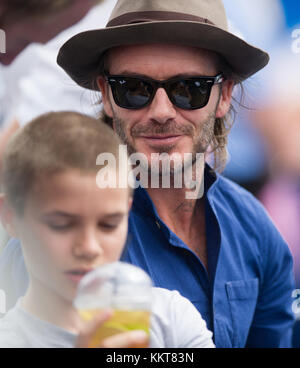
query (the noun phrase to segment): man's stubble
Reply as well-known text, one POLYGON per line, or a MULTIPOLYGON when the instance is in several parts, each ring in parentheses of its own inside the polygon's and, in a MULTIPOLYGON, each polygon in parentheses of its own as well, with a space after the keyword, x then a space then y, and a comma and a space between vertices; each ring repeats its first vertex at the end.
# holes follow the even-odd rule
MULTIPOLYGON (((221 89, 220 89, 217 103, 214 110, 209 114, 204 122, 193 125, 191 124, 183 126, 173 121, 167 122, 163 124, 159 123, 152 123, 146 126, 145 125, 141 126, 137 124, 130 130, 131 137, 137 138, 141 133, 154 134, 177 134, 175 133, 184 134, 193 137, 193 144, 191 152, 192 154, 192 159, 191 164, 193 167, 200 153, 204 160, 204 158, 214 137, 214 129, 216 118, 216 112, 221 96, 221 89), (195 126, 200 128, 195 132, 195 126)), ((124 128, 126 126, 126 122, 119 117, 110 101, 111 108, 113 113, 113 128, 121 140, 127 147, 128 156, 138 152, 131 142, 124 128)), ((158 152, 154 152, 159 154, 171 152, 174 147, 169 145, 167 146, 161 146, 158 152)), ((171 174, 175 175, 179 171, 183 171, 183 157, 181 163, 176 171, 176 167, 171 167, 171 174)), ((147 169, 150 176, 151 173, 151 162, 148 163, 147 169)), ((164 174, 160 171, 159 176, 164 174)))

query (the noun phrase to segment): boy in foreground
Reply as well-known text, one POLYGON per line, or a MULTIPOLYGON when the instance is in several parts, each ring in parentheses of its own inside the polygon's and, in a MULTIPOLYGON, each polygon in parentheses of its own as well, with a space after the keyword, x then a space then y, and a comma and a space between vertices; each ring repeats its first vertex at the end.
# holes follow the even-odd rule
MULTIPOLYGON (((17 304, 0 322, 0 347, 87 347, 95 331, 113 314, 110 310, 100 314, 90 324, 84 325, 73 306, 74 299, 78 283, 85 274, 99 266, 119 259, 126 241, 128 214, 132 200, 130 188, 109 187, 100 189, 96 183, 96 174, 102 167, 96 165, 96 157, 102 153, 110 153, 114 155, 118 166, 120 141, 110 128, 103 123, 89 117, 75 113, 63 112, 44 115, 36 119, 15 135, 8 146, 4 157, 3 178, 3 196, 1 200, 1 216, 4 224, 11 235, 20 238, 30 282, 25 296, 19 299, 17 304)), ((177 292, 154 288, 151 326, 150 331, 150 347, 214 347, 211 336, 201 316, 188 300, 180 296, 177 292)), ((149 337, 142 331, 131 331, 107 338, 100 343, 98 347, 117 348, 144 346, 149 337)))

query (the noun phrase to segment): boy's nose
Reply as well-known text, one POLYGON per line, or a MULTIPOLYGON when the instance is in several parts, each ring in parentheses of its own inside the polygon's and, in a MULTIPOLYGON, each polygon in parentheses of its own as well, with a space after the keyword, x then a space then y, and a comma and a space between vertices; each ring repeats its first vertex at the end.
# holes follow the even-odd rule
POLYGON ((76 257, 92 259, 96 258, 102 255, 103 254, 103 250, 100 243, 99 238, 96 231, 91 229, 90 229, 82 231, 82 232, 78 237, 75 242, 73 249, 74 254, 76 257))
POLYGON ((166 92, 163 88, 158 88, 149 108, 150 118, 151 120, 161 124, 163 124, 171 120, 175 119, 176 115, 176 109, 175 109, 166 92))

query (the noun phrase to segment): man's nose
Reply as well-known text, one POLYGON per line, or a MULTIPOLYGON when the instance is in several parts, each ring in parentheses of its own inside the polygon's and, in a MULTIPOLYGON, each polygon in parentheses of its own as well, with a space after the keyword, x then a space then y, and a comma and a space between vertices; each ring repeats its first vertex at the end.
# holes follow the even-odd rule
POLYGON ((102 255, 103 254, 103 250, 101 246, 99 236, 97 235, 97 231, 94 229, 88 228, 90 229, 83 229, 75 240, 75 243, 73 249, 73 253, 76 257, 92 259, 96 258, 102 255))
POLYGON ((158 123, 163 124, 171 120, 175 119, 176 115, 176 109, 175 109, 166 92, 163 88, 158 88, 152 102, 151 103, 149 108, 150 118, 152 120, 158 123))

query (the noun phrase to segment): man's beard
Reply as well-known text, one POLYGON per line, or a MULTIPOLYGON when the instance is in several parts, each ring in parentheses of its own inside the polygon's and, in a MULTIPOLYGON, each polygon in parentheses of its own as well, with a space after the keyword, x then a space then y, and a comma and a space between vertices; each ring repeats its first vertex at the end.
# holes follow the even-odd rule
MULTIPOLYGON (((137 124, 131 131, 131 137, 135 138, 140 136, 142 134, 178 134, 190 136, 192 138, 194 135, 194 141, 191 152, 192 156, 191 165, 194 165, 197 159, 197 154, 203 154, 207 151, 214 136, 214 128, 216 117, 216 113, 212 112, 203 123, 196 125, 200 128, 199 131, 195 131, 195 127, 193 124, 182 126, 174 122, 161 124, 157 123, 152 123, 146 126, 144 125, 140 126, 137 124)), ((126 122, 121 119, 114 113, 113 118, 113 125, 116 132, 124 144, 127 145, 127 151, 129 156, 138 152, 131 142, 124 128, 126 126, 126 122)), ((169 153, 174 147, 170 145, 161 146, 155 153, 161 154, 164 153, 169 153)), ((183 158, 182 156, 180 165, 175 164, 171 169, 173 175, 177 172, 176 167, 178 165, 178 170, 182 171, 183 165, 183 158)), ((151 170, 151 162, 148 162, 147 170, 150 175, 151 170)), ((163 174, 160 169, 160 175, 164 175, 163 174)), ((139 165, 143 166, 142 161, 139 165)))

